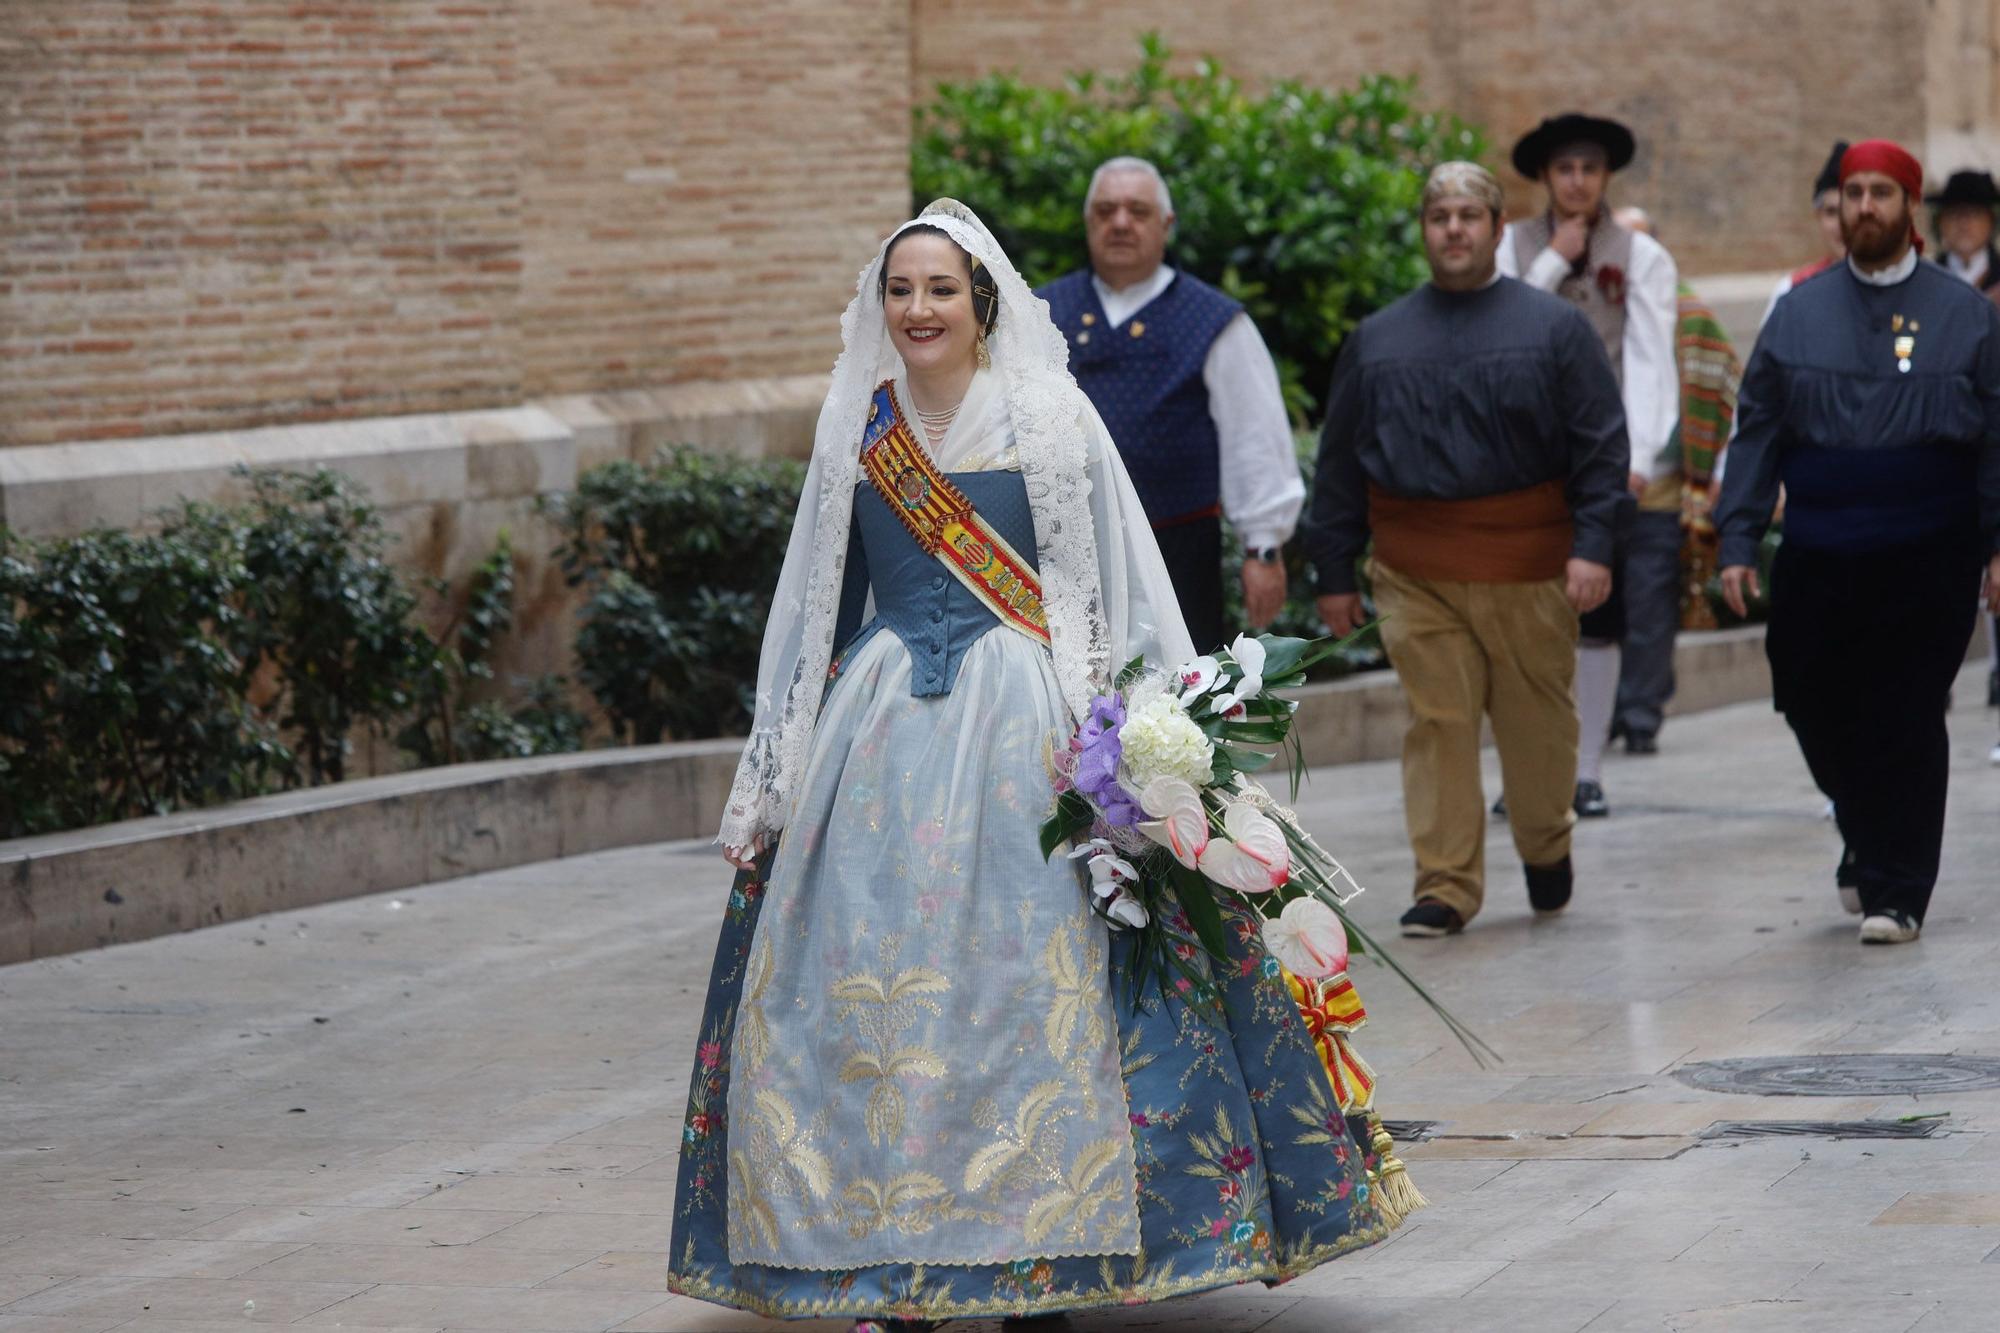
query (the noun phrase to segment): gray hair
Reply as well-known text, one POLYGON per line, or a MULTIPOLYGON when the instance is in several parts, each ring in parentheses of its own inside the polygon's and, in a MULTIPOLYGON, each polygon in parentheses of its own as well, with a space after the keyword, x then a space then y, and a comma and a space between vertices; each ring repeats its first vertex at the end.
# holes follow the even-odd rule
POLYGON ((1623 205, 1613 211, 1613 221, 1631 231, 1645 234, 1657 240, 1659 236, 1656 224, 1648 211, 1636 205, 1623 205))
POLYGON ((1470 198, 1485 205, 1496 218, 1503 212, 1503 196, 1500 184, 1490 171, 1476 163, 1462 160, 1443 162, 1431 170, 1425 182, 1421 196, 1420 209, 1425 211, 1442 199, 1454 197, 1470 198))
POLYGON ((1172 216, 1174 211, 1168 186, 1161 172, 1151 161, 1135 156, 1126 155, 1114 157, 1103 162, 1095 170, 1086 193, 1084 208, 1086 215, 1102 179, 1107 173, 1123 171, 1138 171, 1147 174, 1154 182, 1158 204, 1163 216, 1172 216))

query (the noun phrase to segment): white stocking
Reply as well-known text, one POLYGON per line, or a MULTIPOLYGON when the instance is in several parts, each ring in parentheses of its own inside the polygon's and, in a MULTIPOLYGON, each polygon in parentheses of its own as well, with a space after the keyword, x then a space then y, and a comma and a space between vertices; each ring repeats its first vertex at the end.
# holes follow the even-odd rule
POLYGON ((1603 754, 1608 743, 1621 666, 1620 646, 1615 642, 1587 642, 1580 643, 1577 652, 1576 691, 1579 725, 1578 781, 1600 782, 1603 754))

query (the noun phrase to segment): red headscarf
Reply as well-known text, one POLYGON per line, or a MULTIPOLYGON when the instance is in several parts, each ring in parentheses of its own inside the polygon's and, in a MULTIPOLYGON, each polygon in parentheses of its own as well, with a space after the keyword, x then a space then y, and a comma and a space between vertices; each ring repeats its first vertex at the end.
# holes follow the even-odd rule
MULTIPOLYGON (((1843 186, 1849 177, 1860 172, 1877 172, 1888 176, 1905 190, 1907 197, 1912 203, 1922 195, 1923 171, 1917 159, 1899 145, 1886 139, 1870 139, 1853 144, 1842 157, 1839 168, 1839 178, 1843 186)), ((1912 242, 1920 254, 1923 249, 1923 240, 1916 228, 1913 217, 1911 225, 1912 242)))

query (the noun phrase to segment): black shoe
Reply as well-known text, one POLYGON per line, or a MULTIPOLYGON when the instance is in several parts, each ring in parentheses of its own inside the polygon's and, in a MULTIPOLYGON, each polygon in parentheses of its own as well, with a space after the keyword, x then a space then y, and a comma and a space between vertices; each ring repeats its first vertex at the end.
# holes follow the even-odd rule
POLYGON ((1602 786, 1597 781, 1583 780, 1577 783, 1572 806, 1579 817, 1589 818, 1609 816, 1609 809, 1602 786))
POLYGON ((1400 918, 1401 935, 1412 938, 1436 938, 1460 932, 1464 926, 1464 920, 1456 910, 1435 899, 1421 899, 1400 918))
POLYGON ((1863 909, 1857 868, 1851 849, 1843 846, 1843 853, 1836 869, 1836 887, 1843 909, 1850 915, 1860 915, 1863 909))
POLYGON ((1507 809, 1504 794, 1497 798, 1490 809, 1490 814, 1503 819, 1507 816, 1507 809))
POLYGON ((2000 707, 2000 669, 1996 669, 1989 674, 1987 706, 1992 707, 2000 707))
POLYGON ((1573 871, 1571 858, 1567 855, 1558 862, 1542 866, 1524 865, 1524 869, 1531 905, 1538 914, 1551 915, 1563 910, 1571 900, 1573 888, 1573 871))
POLYGON ((1649 731, 1629 730, 1625 737, 1625 752, 1629 755, 1654 755, 1658 753, 1657 733, 1649 731))

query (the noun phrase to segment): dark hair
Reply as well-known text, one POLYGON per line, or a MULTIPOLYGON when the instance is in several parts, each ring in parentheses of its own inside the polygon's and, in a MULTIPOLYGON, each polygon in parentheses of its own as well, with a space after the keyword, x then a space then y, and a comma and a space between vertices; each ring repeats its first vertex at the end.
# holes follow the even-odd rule
POLYGON ((990 335, 997 323, 998 311, 997 288, 984 264, 966 253, 948 233, 940 227, 926 223, 916 223, 905 228, 892 239, 884 253, 882 265, 878 275, 878 299, 885 296, 889 262, 895 248, 903 239, 916 234, 929 234, 941 237, 952 243, 968 264, 973 311, 983 333, 990 335))

